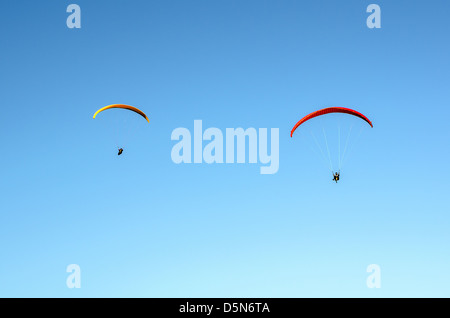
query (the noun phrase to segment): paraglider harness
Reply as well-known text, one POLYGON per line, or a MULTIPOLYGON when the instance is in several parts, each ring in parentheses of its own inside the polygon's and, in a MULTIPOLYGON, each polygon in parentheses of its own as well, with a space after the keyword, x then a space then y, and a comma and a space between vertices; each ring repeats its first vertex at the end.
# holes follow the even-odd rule
POLYGON ((333 181, 335 181, 337 183, 339 180, 340 174, 340 170, 339 172, 333 173, 333 181))
POLYGON ((121 155, 123 151, 123 148, 119 148, 118 151, 118 155, 121 155))

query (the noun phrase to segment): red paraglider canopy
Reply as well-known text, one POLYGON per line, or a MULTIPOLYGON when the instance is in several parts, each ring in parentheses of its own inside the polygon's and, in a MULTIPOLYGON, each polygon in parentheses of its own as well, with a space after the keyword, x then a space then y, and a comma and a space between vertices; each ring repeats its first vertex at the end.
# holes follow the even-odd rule
POLYGON ((373 129, 373 127, 372 122, 364 115, 354 110, 348 108, 338 107, 330 107, 328 108, 322 109, 311 113, 307 115, 297 122, 296 124, 291 131, 291 136, 292 138, 294 132, 300 125, 309 120, 315 117, 331 113, 344 113, 352 115, 360 118, 367 122, 373 129))

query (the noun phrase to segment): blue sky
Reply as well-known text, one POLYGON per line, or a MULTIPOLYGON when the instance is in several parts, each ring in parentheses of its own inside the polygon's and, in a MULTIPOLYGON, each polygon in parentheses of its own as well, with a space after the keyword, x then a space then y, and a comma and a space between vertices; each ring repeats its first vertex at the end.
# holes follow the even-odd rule
MULTIPOLYGON (((66 8, 72 1, 1 1, 0 6, 0 58, 2 167, 0 229, 0 297, 449 297, 450 187, 448 118, 450 97, 448 1, 377 1, 382 11, 382 29, 366 28, 368 1, 76 1, 81 8, 82 29, 68 29, 66 8), (275 175, 260 175, 260 164, 174 164, 171 159, 171 132, 179 126, 193 130, 194 119, 202 119, 204 128, 280 128, 280 169, 275 175), (338 185, 331 182, 330 172, 299 138, 289 138, 291 127, 305 114, 326 106, 352 107, 370 117, 375 128, 366 128, 354 147, 338 185), (140 127, 120 158, 116 155, 117 145, 107 132, 107 116, 91 119, 98 108, 115 103, 127 103, 146 111, 151 123, 140 127), (78 264, 81 269, 81 289, 66 288, 67 265, 78 264), (381 289, 369 289, 366 285, 368 264, 381 266, 381 289)), ((342 118, 350 126, 358 119, 342 118)))

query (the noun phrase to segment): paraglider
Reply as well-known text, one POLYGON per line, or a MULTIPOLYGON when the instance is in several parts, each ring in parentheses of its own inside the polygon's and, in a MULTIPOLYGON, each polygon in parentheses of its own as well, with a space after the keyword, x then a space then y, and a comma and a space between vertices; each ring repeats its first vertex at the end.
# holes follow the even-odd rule
MULTIPOLYGON (((106 106, 102 108, 101 108, 94 113, 93 118, 95 119, 98 114, 106 110, 115 108, 129 110, 143 117, 149 124, 149 120, 147 116, 144 112, 137 108, 129 105, 121 104, 113 104, 111 105, 106 106)), ((123 148, 122 147, 118 147, 118 153, 119 157, 123 152, 123 148)))
MULTIPOLYGON (((363 120, 373 128, 373 124, 366 116, 359 112, 355 110, 349 108, 337 107, 330 107, 315 111, 305 116, 297 122, 291 131, 291 137, 293 137, 294 132, 303 124, 313 118, 324 115, 334 113, 339 113, 351 115, 359 118, 363 120)), ((332 181, 338 182, 340 178, 341 159, 341 155, 339 154, 339 171, 334 172, 332 165, 330 156, 330 152, 328 148, 328 144, 325 132, 323 128, 323 132, 325 139, 325 144, 327 148, 327 151, 330 163, 330 169, 332 173, 333 177, 332 181)), ((340 126, 339 128, 339 151, 340 153, 340 126)), ((323 155, 324 152, 320 148, 320 153, 323 155)), ((315 143, 318 145, 317 141, 313 135, 315 143)), ((345 156, 345 151, 347 147, 347 144, 344 150, 344 154, 345 156)), ((351 131, 350 128, 349 135, 351 131)), ((347 139, 348 142, 348 136, 347 139)))

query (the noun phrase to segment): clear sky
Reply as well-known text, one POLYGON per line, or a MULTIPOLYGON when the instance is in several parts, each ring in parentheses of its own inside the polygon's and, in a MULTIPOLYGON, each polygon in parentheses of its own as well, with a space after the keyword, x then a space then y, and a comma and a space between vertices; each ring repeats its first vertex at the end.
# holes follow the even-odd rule
MULTIPOLYGON (((66 27, 68 1, 0 1, 1 172, 0 185, 0 297, 19 297, 449 297, 450 276, 449 129, 450 80, 449 1, 264 1, 259 0, 169 1, 75 1, 81 8, 81 30, 66 27), (171 161, 172 131, 179 126, 192 130, 195 119, 203 120, 203 128, 280 128, 280 166, 277 174, 260 175, 260 164, 176 164, 171 161), (303 115, 326 106, 352 107, 371 118, 375 128, 367 127, 352 151, 338 184, 332 183, 329 169, 302 143, 301 133, 290 138, 290 129, 303 115), (91 119, 98 108, 115 103, 135 105, 147 113, 151 124, 139 127, 122 156, 117 156, 117 144, 107 132, 107 116, 91 119), (381 6, 381 29, 368 29, 366 8, 371 2, 381 6), (66 266, 77 263, 81 269, 81 289, 68 289, 66 266), (381 269, 381 289, 366 287, 367 265, 378 264, 381 269)), ((344 118, 350 125, 359 119, 344 118)))

